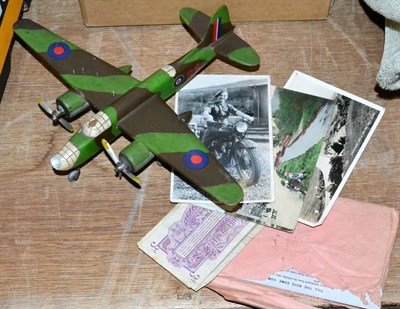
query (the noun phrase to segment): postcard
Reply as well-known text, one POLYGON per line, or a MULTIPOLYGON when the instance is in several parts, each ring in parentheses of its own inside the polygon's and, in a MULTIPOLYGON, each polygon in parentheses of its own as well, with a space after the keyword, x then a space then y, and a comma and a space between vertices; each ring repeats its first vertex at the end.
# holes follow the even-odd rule
MULTIPOLYGON (((290 188, 294 187, 304 192, 304 201, 300 216, 300 222, 314 226, 319 225, 324 221, 360 157, 383 115, 384 108, 295 70, 285 86, 286 90, 281 93, 282 98, 279 102, 290 96, 298 96, 297 92, 326 98, 313 106, 296 103, 292 98, 293 110, 302 106, 306 108, 297 128, 293 128, 288 132, 279 132, 279 139, 283 144, 283 151, 275 161, 277 172, 283 186, 290 188), (315 168, 310 168, 314 164, 315 168)), ((276 118, 272 112, 276 124, 276 118)))
POLYGON ((275 88, 271 103, 273 146, 274 159, 272 184, 273 182, 275 201, 267 203, 255 203, 245 204, 235 213, 230 214, 262 225, 289 232, 293 231, 296 226, 305 201, 309 190, 310 179, 316 167, 322 144, 321 140, 325 135, 335 115, 331 108, 323 108, 334 104, 331 99, 315 96, 282 88, 275 88))
MULTIPOLYGON (((269 143, 258 141, 257 148, 264 149, 263 154, 268 153, 269 158, 259 157, 265 167, 265 177, 260 177, 260 182, 244 189, 247 198, 240 209, 231 215, 262 225, 289 232, 294 230, 298 221, 314 226, 322 223, 340 192, 383 115, 384 109, 379 106, 301 73, 295 71, 284 88, 276 88, 266 111, 270 111, 264 121, 269 143), (263 200, 260 195, 267 199, 263 200)), ((203 112, 198 108, 207 106, 206 102, 211 101, 220 88, 229 89, 227 85, 247 86, 248 82, 241 80, 241 76, 230 79, 224 76, 202 75, 199 84, 178 95, 177 108, 178 113, 193 108, 192 103, 197 107, 194 119, 190 124, 194 132, 201 137, 207 124, 203 112)), ((171 202, 189 202, 223 213, 223 210, 211 203, 177 177, 172 175, 171 202)), ((231 165, 226 168, 232 174, 238 176, 239 174, 231 165)), ((253 116, 254 112, 242 107, 243 111, 247 112, 253 116)), ((265 94, 272 93, 270 83, 265 94)), ((257 135, 248 134, 249 138, 257 139, 257 135)))
MULTIPOLYGON (((271 202, 274 198, 274 194, 272 178, 272 149, 271 116, 269 100, 270 84, 269 76, 243 75, 199 75, 188 85, 183 88, 176 96, 176 110, 178 114, 189 110, 193 111, 193 117, 189 125, 193 132, 197 135, 229 173, 237 180, 244 190, 244 203, 254 203, 271 202)), ((177 203, 203 203, 212 204, 208 199, 182 180, 177 175, 172 175, 171 184, 171 201, 177 203)))

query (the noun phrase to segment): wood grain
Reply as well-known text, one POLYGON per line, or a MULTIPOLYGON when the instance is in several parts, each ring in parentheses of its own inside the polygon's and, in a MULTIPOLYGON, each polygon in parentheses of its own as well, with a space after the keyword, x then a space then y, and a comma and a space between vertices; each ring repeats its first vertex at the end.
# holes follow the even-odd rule
MULTIPOLYGON (((69 139, 69 134, 60 127, 54 127, 38 108, 36 102, 40 96, 46 101, 53 100, 65 91, 65 87, 44 68, 24 49, 16 42, 12 57, 12 71, 0 108, 0 304, 4 308, 48 307, 53 308, 240 308, 244 306, 230 303, 212 291, 204 289, 196 293, 186 288, 139 250, 136 244, 173 206, 169 201, 169 172, 154 164, 142 174, 143 188, 139 191, 125 181, 118 180, 108 159, 102 153, 85 167, 78 182, 70 184, 65 177, 56 175, 49 164, 50 157, 69 139)), ((275 85, 282 86, 295 69, 386 107, 385 116, 351 176, 341 196, 381 204, 400 209, 400 159, 400 103, 398 97, 384 98, 375 91, 375 78, 382 53, 384 34, 378 23, 383 19, 371 19, 359 1, 338 1, 334 5, 331 18, 327 21, 296 22, 245 23, 237 25, 237 33, 247 40, 260 54, 262 61, 261 69, 254 74, 270 74, 275 85)), ((116 66, 133 64, 133 75, 140 79, 194 47, 195 43, 181 26, 149 26, 102 28, 85 28, 82 22, 78 2, 74 0, 33 1, 31 9, 25 16, 38 22, 116 66)), ((395 243, 383 297, 384 304, 400 304, 400 238, 399 233, 395 243)), ((244 74, 221 62, 216 62, 205 72, 219 74, 244 74)), ((318 306, 327 305, 324 301, 309 298, 309 304, 318 306)), ((115 145, 116 150, 122 149, 128 143, 121 139, 115 145)), ((73 124, 76 128, 91 115, 87 114, 73 124)))

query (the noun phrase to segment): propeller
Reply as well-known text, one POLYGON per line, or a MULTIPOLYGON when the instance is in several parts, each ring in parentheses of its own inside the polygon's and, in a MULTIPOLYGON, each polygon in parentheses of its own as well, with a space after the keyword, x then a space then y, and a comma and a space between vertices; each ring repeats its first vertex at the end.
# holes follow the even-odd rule
POLYGON ((104 139, 102 139, 102 144, 105 150, 115 165, 115 170, 121 179, 122 175, 123 174, 124 174, 131 179, 136 183, 137 183, 139 186, 141 182, 140 178, 132 174, 127 168, 128 167, 126 163, 120 161, 113 150, 110 144, 104 139))
POLYGON ((54 121, 52 122, 58 123, 68 131, 72 133, 74 132, 74 129, 70 123, 63 118, 62 117, 65 113, 65 111, 61 109, 63 108, 57 106, 57 108, 53 110, 41 99, 38 99, 38 104, 41 110, 48 116, 54 121))

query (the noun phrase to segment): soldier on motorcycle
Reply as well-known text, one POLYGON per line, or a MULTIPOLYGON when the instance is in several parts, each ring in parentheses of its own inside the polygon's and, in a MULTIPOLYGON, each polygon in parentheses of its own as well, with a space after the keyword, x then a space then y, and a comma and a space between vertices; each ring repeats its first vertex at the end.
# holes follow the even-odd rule
POLYGON ((248 187, 255 184, 259 181, 261 173, 261 165, 259 155, 256 148, 256 144, 252 141, 245 137, 248 127, 245 122, 253 122, 255 118, 238 110, 232 105, 227 103, 228 93, 226 89, 218 91, 215 95, 213 100, 206 107, 203 113, 203 117, 207 122, 207 127, 204 132, 202 137, 202 141, 225 168, 230 168, 237 171, 237 176, 242 187, 248 187), (240 121, 234 124, 230 124, 228 118, 232 115, 236 115, 242 117, 245 121, 240 121))
MULTIPOLYGON (((203 118, 207 123, 207 127, 202 138, 202 142, 208 147, 212 147, 212 141, 216 139, 217 135, 219 136, 223 136, 224 132, 223 126, 229 124, 228 119, 230 115, 236 115, 248 120, 250 122, 254 122, 254 117, 248 115, 242 112, 237 109, 232 105, 226 102, 228 98, 228 93, 226 89, 222 89, 217 91, 215 95, 213 100, 206 106, 203 112, 203 118)), ((230 134, 227 131, 226 134, 230 134)))

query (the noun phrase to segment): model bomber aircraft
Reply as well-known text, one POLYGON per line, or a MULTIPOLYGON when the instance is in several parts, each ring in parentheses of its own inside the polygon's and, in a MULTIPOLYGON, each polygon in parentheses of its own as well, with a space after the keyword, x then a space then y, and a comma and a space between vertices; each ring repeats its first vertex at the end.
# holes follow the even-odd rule
POLYGON ((56 171, 69 172, 68 179, 73 182, 79 178, 80 168, 104 149, 115 164, 115 170, 120 175, 124 174, 139 184, 140 179, 136 176, 155 156, 170 167, 198 190, 221 205, 225 210, 232 210, 243 199, 243 190, 235 180, 217 161, 203 144, 190 130, 187 125, 192 116, 191 111, 177 115, 166 103, 178 90, 209 64, 217 58, 251 70, 257 69, 259 65, 259 56, 246 42, 234 34, 227 7, 223 5, 211 18, 201 12, 191 8, 181 8, 180 15, 183 24, 187 26, 199 45, 177 60, 163 67, 142 81, 136 79, 130 76, 131 65, 117 68, 96 57, 34 22, 27 19, 21 19, 14 26, 14 32, 36 58, 40 61, 70 89, 57 98, 55 111, 44 103, 39 103, 40 107, 57 123, 73 133, 73 129, 70 122, 91 109, 97 113, 75 133, 58 153, 51 158, 51 165, 56 171), (121 151, 117 157, 109 144, 123 134, 132 139, 131 143, 121 151))

